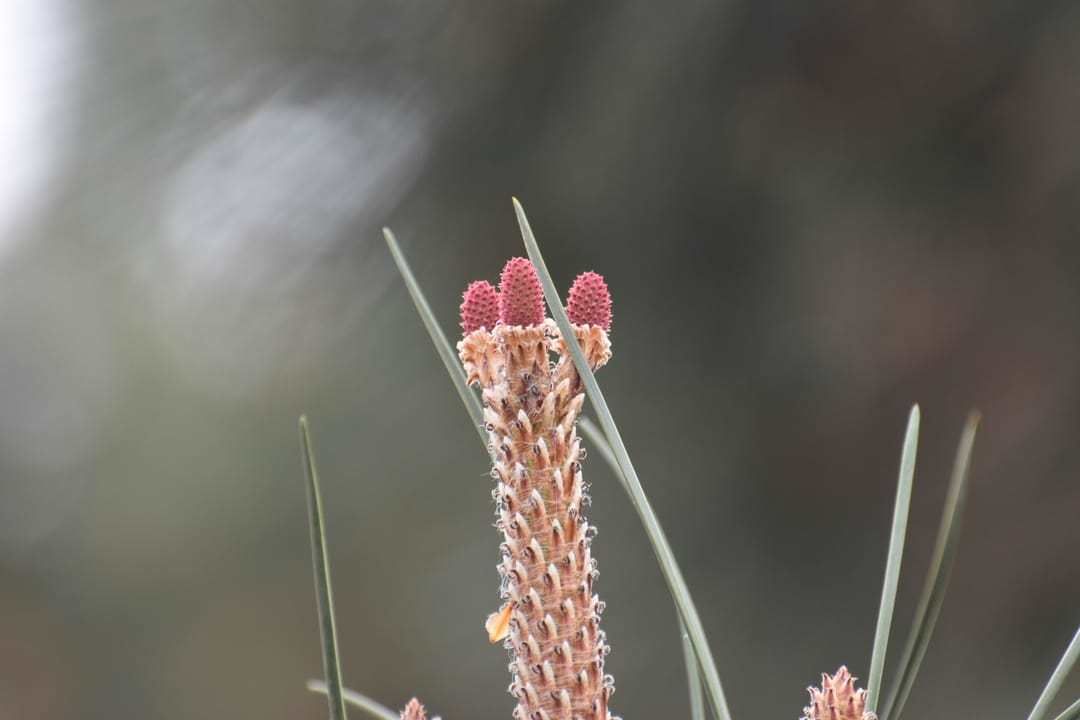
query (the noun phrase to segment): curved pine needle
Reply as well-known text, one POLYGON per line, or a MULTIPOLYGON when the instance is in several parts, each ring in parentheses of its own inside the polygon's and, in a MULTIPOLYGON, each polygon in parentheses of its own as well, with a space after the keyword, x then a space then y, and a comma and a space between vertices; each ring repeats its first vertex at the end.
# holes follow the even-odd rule
POLYGON ((309 517, 313 563, 323 655, 323 663, 326 682, 330 720, 346 720, 346 713, 343 700, 341 676, 329 565, 325 537, 325 522, 314 454, 312 450, 308 422, 305 416, 299 418, 299 429, 304 471, 307 480, 309 517))
POLYGON ((944 600, 954 562, 966 499, 971 456, 980 417, 979 412, 972 412, 968 418, 958 446, 931 562, 900 661, 896 680, 881 714, 882 720, 898 720, 924 657, 944 600))
POLYGON ((1054 720, 1077 720, 1080 716, 1080 699, 1078 699, 1059 715, 1054 720))
MULTIPOLYGON (((382 720, 400 720, 400 715, 380 703, 357 692, 347 689, 342 689, 342 695, 345 702, 366 712, 373 717, 382 720)), ((316 680, 309 680, 306 685, 309 691, 321 694, 327 694, 327 687, 324 682, 316 680)))
POLYGON ((715 663, 708 645, 703 626, 677 562, 656 516, 649 503, 603 394, 583 354, 551 277, 547 269, 520 202, 513 197, 514 208, 528 254, 539 274, 549 308, 562 333, 580 375, 627 484, 632 504, 639 514, 681 618, 687 629, 694 653, 699 664, 715 717, 719 720, 730 720, 730 713, 715 663))
MULTIPOLYGON (((691 720, 705 720, 704 699, 700 671, 688 632, 680 617, 679 625, 688 685, 691 720)), ((594 443, 597 450, 608 464, 616 478, 626 493, 633 494, 620 468, 614 453, 604 438, 600 429, 596 427, 590 419, 583 417, 579 421, 579 425, 587 439, 594 443)))
POLYGON ((1041 694, 1035 706, 1028 717, 1028 720, 1043 720, 1049 711, 1049 707, 1070 672, 1080 656, 1080 628, 1078 628, 1061 659, 1052 674, 1041 694))
POLYGON ((578 422, 579 428, 583 431, 583 435, 594 445, 614 474, 617 480, 624 489, 628 489, 625 478, 622 473, 616 458, 602 431, 587 417, 581 416, 578 422))
POLYGON ((895 607, 895 603, 906 532, 917 452, 920 412, 918 405, 914 405, 910 412, 902 450, 898 484, 880 606, 876 626, 867 686, 866 713, 876 713, 889 637, 895 607))
POLYGON ((417 310, 454 385, 480 437, 483 447, 487 450, 488 442, 484 429, 483 412, 479 401, 468 386, 457 355, 438 323, 390 229, 383 228, 385 240, 417 310))
POLYGON ((679 623, 684 659, 687 675, 691 720, 705 720, 705 710, 703 692, 700 673, 695 656, 691 640, 684 624, 680 619, 679 623))

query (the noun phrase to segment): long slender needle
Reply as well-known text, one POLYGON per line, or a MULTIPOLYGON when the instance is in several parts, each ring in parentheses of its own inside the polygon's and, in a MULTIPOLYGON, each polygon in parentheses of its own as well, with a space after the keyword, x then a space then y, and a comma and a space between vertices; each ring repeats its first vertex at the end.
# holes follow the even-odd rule
MULTIPOLYGON (((383 720, 400 720, 400 715, 378 702, 360 693, 347 689, 342 689, 342 695, 345 702, 366 712, 373 717, 383 720)), ((324 682, 317 680, 309 680, 306 685, 308 690, 312 692, 327 695, 327 687, 324 682)))
POLYGON ((1077 720, 1080 716, 1080 697, 1075 702, 1054 719, 1057 720, 1077 720))
POLYGON ((485 433, 482 408, 474 393, 468 388, 465 376, 456 353, 440 327, 407 262, 397 243, 395 236, 389 228, 384 228, 383 232, 385 240, 411 297, 441 359, 480 437, 482 444, 486 450, 488 441, 485 433))
POLYGON ((969 416, 959 443, 933 554, 911 627, 899 664, 899 670, 881 714, 882 720, 898 720, 923 660, 943 603, 955 558, 967 494, 970 461, 980 417, 979 413, 973 411, 969 416))
POLYGON ((332 595, 329 562, 326 549, 324 516, 316 465, 311 443, 308 422, 305 416, 299 418, 300 441, 302 450, 303 466, 307 483, 310 530, 314 573, 323 656, 324 673, 326 681, 330 720, 346 720, 346 714, 342 693, 341 674, 332 595))
POLYGON ((691 720, 705 720, 705 709, 702 683, 690 636, 681 620, 679 625, 688 685, 691 720))
POLYGON ((1049 708, 1056 695, 1060 690, 1070 672, 1080 656, 1080 628, 1078 628, 1066 650, 1039 697, 1034 708, 1028 716, 1028 720, 1043 720, 1049 712, 1049 708))
POLYGON ((700 668, 714 714, 718 720, 730 720, 730 713, 716 666, 707 642, 703 626, 677 562, 656 516, 649 503, 603 394, 583 354, 542 256, 520 202, 514 197, 513 203, 527 252, 539 274, 548 305, 568 347, 630 491, 630 498, 641 519, 654 550, 662 573, 668 584, 681 618, 685 625, 700 668))
POLYGON ((874 639, 867 689, 866 713, 876 713, 889 637, 894 611, 908 518, 917 451, 920 416, 919 406, 915 404, 910 412, 902 450, 899 476, 883 586, 874 639))

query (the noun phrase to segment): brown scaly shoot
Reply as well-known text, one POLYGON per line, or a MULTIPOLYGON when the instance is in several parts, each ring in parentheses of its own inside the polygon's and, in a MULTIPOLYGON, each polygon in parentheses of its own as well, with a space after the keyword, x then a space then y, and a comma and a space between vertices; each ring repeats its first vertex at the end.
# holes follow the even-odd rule
MULTIPOLYGON (((584 455, 575 425, 585 399, 580 379, 554 323, 545 317, 542 291, 533 265, 522 257, 505 264, 498 292, 499 317, 493 328, 489 326, 491 295, 486 286, 473 282, 462 299, 463 338, 457 346, 470 383, 481 387, 485 421, 493 463, 497 525, 503 534, 501 572, 503 607, 489 617, 485 626, 492 642, 503 641, 511 656, 511 694, 519 701, 513 716, 518 720, 612 720, 607 706, 615 685, 603 669, 609 648, 599 626, 603 605, 592 589, 597 575, 590 544, 595 531, 582 512, 588 500, 580 463, 584 455)), ((569 296, 576 332, 591 366, 598 368, 610 358, 610 297, 601 277, 591 272, 578 278, 569 296)))

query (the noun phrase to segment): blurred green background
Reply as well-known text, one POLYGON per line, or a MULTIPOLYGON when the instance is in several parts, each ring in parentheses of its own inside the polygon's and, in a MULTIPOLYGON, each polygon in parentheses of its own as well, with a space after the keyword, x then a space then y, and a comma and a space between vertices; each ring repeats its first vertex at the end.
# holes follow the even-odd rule
MULTIPOLYGON (((986 416, 975 450, 971 502, 950 595, 907 714, 911 717, 1024 718, 1080 619, 1080 141, 1080 6, 1065 2, 546 2, 6 0, 0 14, 0 718, 323 719, 326 704, 303 687, 321 668, 295 418, 310 413, 323 474, 345 675, 350 685, 398 708, 414 693, 449 720, 509 718, 507 656, 487 643, 482 620, 498 606, 497 551, 485 457, 385 250, 378 228, 393 226, 447 331, 454 334, 460 289, 522 251, 509 198, 521 197, 559 283, 589 268, 606 274, 615 298, 614 359, 599 377, 694 593, 737 719, 798 717, 808 684, 842 663, 866 677, 903 426, 910 402, 923 404, 923 434, 892 654, 899 650, 927 562, 963 417, 974 406, 986 416)), ((674 611, 632 508, 596 454, 585 468, 591 483, 616 712, 629 719, 686 717, 684 679, 674 611)), ((1080 693, 1074 676, 1057 705, 1080 693)))

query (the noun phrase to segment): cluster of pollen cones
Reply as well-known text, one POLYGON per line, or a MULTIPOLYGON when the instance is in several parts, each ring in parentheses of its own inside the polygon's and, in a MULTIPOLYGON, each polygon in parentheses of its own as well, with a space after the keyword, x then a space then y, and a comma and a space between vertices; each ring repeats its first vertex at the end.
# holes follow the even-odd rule
POLYGON ((821 688, 809 687, 810 704, 803 709, 803 717, 799 720, 876 720, 876 715, 866 712, 866 690, 855 688, 855 679, 845 666, 841 666, 834 675, 822 674, 821 688))
MULTIPOLYGON (((604 673, 604 659, 609 650, 599 626, 603 605, 592 590, 598 571, 589 551, 594 531, 582 511, 588 500, 580 462, 584 455, 575 425, 585 399, 582 382, 556 325, 547 317, 539 278, 529 260, 515 257, 504 266, 498 289, 485 281, 474 282, 464 291, 461 313, 463 337, 457 346, 469 383, 480 387, 492 461, 497 524, 503 535, 500 564, 502 608, 488 619, 487 628, 492 642, 503 641, 511 656, 511 692, 518 702, 513 715, 516 720, 612 720, 607 706, 613 690, 613 680, 604 673)), ((603 278, 592 272, 579 275, 569 293, 567 308, 577 339, 594 371, 610 359, 611 298, 603 278)))

